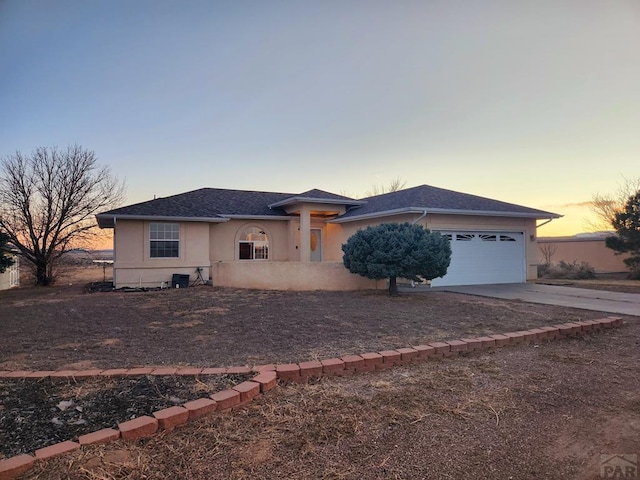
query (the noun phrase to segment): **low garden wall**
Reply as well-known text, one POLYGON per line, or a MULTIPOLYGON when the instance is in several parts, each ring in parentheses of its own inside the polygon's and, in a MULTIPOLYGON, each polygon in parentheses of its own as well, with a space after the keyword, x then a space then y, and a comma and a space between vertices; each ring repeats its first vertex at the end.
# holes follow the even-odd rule
POLYGON ((233 262, 217 262, 212 264, 211 271, 211 278, 214 286, 276 290, 314 291, 312 290, 341 291, 371 289, 386 289, 386 281, 375 281, 350 273, 341 262, 325 262, 319 263, 313 262, 235 261, 233 262))

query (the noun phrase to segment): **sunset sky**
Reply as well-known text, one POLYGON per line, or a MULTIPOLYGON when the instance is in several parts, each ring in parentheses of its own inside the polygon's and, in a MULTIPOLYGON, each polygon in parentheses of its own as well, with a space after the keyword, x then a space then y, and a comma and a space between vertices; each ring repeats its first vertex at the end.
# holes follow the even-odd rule
POLYGON ((640 2, 636 0, 531 0, 405 1, 347 0, 297 1, 29 0, 0 0, 0 156, 44 146, 79 144, 92 151, 128 184, 127 204, 205 187, 295 192, 316 188, 355 196, 400 177, 410 186, 427 184, 547 210, 566 216, 541 228, 538 235, 567 235, 587 230, 588 202, 596 193, 614 192, 625 177, 640 178, 640 2))

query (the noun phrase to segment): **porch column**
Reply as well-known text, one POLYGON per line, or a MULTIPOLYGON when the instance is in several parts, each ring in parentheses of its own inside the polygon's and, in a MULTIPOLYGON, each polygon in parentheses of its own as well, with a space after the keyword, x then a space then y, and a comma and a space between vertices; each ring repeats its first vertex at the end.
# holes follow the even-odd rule
POLYGON ((304 205, 301 209, 300 214, 300 262, 311 262, 310 234, 311 222, 311 218, 310 211, 308 206, 304 205))

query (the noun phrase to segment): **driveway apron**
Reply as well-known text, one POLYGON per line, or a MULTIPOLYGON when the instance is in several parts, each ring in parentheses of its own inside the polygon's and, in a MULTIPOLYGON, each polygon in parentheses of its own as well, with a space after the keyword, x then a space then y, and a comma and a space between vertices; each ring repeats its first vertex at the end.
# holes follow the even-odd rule
POLYGON ((499 285, 479 285, 440 287, 432 288, 428 291, 447 291, 465 294, 512 300, 520 300, 525 302, 545 304, 635 316, 640 316, 640 294, 623 293, 548 285, 534 284, 501 284, 499 285))

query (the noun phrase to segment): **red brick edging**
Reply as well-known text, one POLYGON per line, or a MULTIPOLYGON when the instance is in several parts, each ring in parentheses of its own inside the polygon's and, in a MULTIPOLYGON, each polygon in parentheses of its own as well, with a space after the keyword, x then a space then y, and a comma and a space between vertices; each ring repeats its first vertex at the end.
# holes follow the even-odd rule
POLYGON ((621 317, 607 317, 602 319, 574 322, 522 331, 420 345, 411 347, 352 355, 318 361, 311 361, 294 364, 247 366, 237 366, 226 368, 172 368, 168 367, 71 371, 0 371, 0 378, 41 378, 111 376, 164 375, 204 375, 257 373, 253 379, 212 395, 208 398, 202 398, 153 412, 151 416, 142 416, 118 424, 117 429, 107 428, 80 436, 78 442, 66 441, 36 450, 33 455, 23 454, 0 460, 0 480, 9 480, 29 470, 38 462, 79 449, 85 445, 111 442, 116 440, 131 441, 154 435, 159 430, 172 430, 178 426, 217 411, 224 413, 245 406, 256 397, 274 388, 278 381, 303 383, 312 378, 350 375, 384 369, 428 359, 454 356, 461 353, 577 336, 588 332, 623 326, 621 317))

